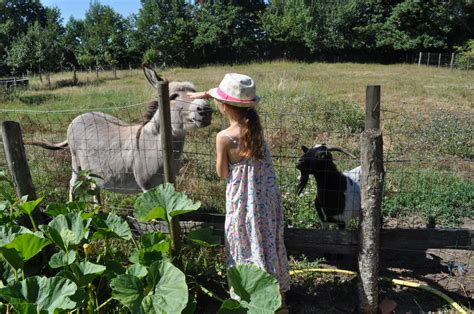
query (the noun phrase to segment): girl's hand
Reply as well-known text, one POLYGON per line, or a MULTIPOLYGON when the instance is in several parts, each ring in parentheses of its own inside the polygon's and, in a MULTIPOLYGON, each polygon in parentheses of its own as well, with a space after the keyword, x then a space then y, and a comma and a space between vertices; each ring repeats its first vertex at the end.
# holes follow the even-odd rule
POLYGON ((192 99, 206 99, 210 98, 209 94, 206 92, 188 92, 187 95, 192 99))

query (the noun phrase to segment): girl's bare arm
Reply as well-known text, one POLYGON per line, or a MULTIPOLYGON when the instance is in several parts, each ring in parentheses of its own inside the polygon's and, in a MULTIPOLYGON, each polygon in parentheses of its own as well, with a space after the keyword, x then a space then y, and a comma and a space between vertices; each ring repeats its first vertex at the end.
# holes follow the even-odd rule
POLYGON ((229 163, 227 151, 228 151, 228 139, 220 133, 218 133, 216 137, 216 169, 217 175, 221 178, 226 179, 229 174, 229 163))

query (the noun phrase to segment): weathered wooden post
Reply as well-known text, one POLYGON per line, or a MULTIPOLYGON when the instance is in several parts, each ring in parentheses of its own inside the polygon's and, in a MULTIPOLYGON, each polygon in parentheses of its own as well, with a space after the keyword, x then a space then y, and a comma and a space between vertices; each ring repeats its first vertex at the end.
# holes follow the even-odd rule
POLYGON ((359 239, 359 253, 358 257, 359 275, 358 289, 359 299, 359 311, 362 313, 377 313, 378 309, 378 298, 379 288, 378 284, 381 211, 384 174, 383 163, 383 147, 382 134, 380 128, 380 86, 367 86, 366 93, 366 104, 365 129, 361 136, 361 209, 359 239))
POLYGON ((430 62, 430 52, 428 52, 427 62, 427 66, 429 66, 430 62))
POLYGON ((36 194, 26 157, 20 124, 13 121, 1 121, 1 134, 2 136, 7 164, 12 177, 17 196, 20 197, 27 195, 29 200, 33 200, 37 198, 36 194))
POLYGON ((450 69, 452 70, 454 62, 455 53, 454 52, 451 54, 450 69))
POLYGON ((422 52, 419 52, 418 66, 422 65, 421 64, 422 54, 422 52))
MULTIPOLYGON (((175 184, 175 173, 173 173, 172 158, 173 158, 172 143, 172 134, 171 119, 169 93, 169 81, 158 81, 158 88, 159 111, 160 123, 160 131, 163 159, 164 181, 175 184)), ((172 248, 174 256, 178 255, 181 248, 180 227, 178 217, 173 217, 171 223, 170 235, 172 240, 173 246, 172 248)))
POLYGON ((442 54, 440 53, 439 52, 438 61, 438 67, 440 67, 441 63, 441 58, 442 54))

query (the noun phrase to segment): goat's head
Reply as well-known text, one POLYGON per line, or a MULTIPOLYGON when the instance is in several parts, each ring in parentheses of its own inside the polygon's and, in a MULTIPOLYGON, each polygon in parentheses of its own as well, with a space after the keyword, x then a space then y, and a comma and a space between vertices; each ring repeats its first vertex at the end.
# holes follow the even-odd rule
POLYGON ((335 166, 333 162, 331 151, 338 151, 348 155, 355 159, 356 157, 345 150, 339 147, 331 146, 324 144, 318 144, 311 148, 307 148, 306 146, 302 146, 303 154, 296 162, 296 168, 302 173, 298 179, 297 194, 299 194, 303 191, 307 184, 310 174, 315 174, 330 171, 334 171, 335 166))

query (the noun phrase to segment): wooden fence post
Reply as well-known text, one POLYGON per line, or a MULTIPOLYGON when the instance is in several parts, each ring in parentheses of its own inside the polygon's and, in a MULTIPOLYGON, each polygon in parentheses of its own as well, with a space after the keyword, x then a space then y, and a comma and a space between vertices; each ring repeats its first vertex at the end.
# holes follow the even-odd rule
POLYGON ((441 63, 441 58, 442 54, 440 53, 439 52, 438 63, 438 67, 440 67, 441 63))
POLYGON ((359 236, 359 253, 358 257, 359 275, 358 287, 359 303, 359 311, 362 313, 377 313, 378 309, 378 301, 379 287, 378 283, 379 263, 381 212, 383 185, 384 174, 383 165, 383 147, 382 136, 380 128, 380 86, 367 86, 366 93, 366 108, 365 129, 361 136, 361 210, 359 236))
MULTIPOLYGON (((164 181, 174 184, 175 182, 175 173, 173 173, 172 158, 173 158, 172 143, 172 132, 170 108, 169 89, 169 81, 160 81, 158 85, 159 114, 160 120, 160 131, 163 161, 164 177, 164 181)), ((173 246, 172 248, 174 256, 178 255, 181 248, 180 227, 178 217, 173 217, 171 223, 170 235, 172 240, 173 246)))
POLYGON ((429 66, 430 60, 430 52, 428 52, 427 62, 427 66, 429 66))
POLYGON ((455 53, 454 52, 451 54, 450 69, 452 70, 454 62, 455 53))
POLYGON ((419 56, 418 63, 419 67, 421 65, 422 53, 423 52, 419 52, 419 56))
POLYGON ((26 157, 20 124, 13 121, 1 121, 1 134, 2 136, 7 164, 12 177, 17 196, 20 197, 27 195, 29 200, 33 200, 37 198, 36 194, 26 157))

